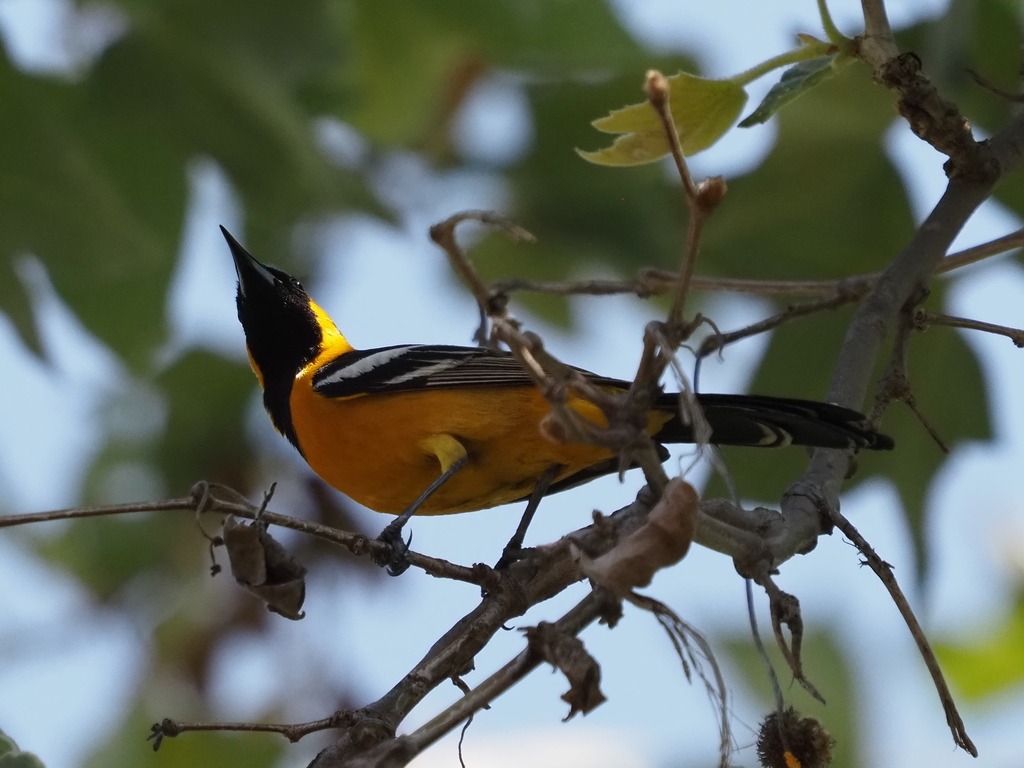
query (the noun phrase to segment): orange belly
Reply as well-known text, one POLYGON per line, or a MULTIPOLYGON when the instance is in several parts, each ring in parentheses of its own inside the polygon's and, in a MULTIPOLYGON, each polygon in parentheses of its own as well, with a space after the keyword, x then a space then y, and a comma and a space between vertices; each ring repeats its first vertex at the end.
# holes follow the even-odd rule
MULTIPOLYGON (((419 514, 447 514, 477 510, 510 502, 529 495, 540 475, 552 464, 565 465, 559 480, 612 456, 608 450, 593 446, 550 442, 539 432, 540 421, 550 410, 540 393, 533 387, 432 390, 329 400, 315 394, 303 376, 296 379, 290 402, 293 425, 307 462, 321 478, 356 501, 372 509, 390 514, 401 514, 443 471, 436 456, 423 447, 429 438, 444 434, 454 437, 467 450, 467 463, 423 504, 419 514)), ((593 421, 605 423, 597 407, 580 400, 572 406, 593 421)))

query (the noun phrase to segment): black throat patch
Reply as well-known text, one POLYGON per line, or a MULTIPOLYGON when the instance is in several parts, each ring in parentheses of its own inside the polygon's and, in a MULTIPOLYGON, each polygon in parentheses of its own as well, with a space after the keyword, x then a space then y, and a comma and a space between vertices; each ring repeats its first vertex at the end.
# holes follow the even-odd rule
POLYGON ((273 268, 267 268, 280 278, 272 283, 247 283, 245 292, 239 291, 237 299, 238 316, 245 332, 248 349, 252 360, 262 379, 264 391, 264 405, 276 429, 282 434, 302 453, 302 448, 294 428, 290 407, 290 398, 296 375, 319 354, 324 335, 308 297, 297 280, 273 268))

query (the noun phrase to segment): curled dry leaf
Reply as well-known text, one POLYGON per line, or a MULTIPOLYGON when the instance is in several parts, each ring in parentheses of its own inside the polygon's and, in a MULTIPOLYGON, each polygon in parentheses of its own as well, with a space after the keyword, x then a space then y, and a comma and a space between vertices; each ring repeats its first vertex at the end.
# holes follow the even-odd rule
POLYGON ((623 598, 635 588, 649 585, 656 571, 674 564, 685 556, 693 539, 698 519, 699 496, 691 485, 677 477, 670 480, 662 496, 641 527, 618 543, 613 549, 593 560, 581 555, 580 564, 582 570, 590 579, 623 598))
POLYGON ((803 670, 801 653, 803 634, 803 625, 799 601, 795 596, 774 588, 770 595, 770 607, 773 631, 779 648, 795 679, 816 699, 824 705, 825 700, 812 683, 806 677, 803 670), (792 638, 791 643, 787 644, 782 628, 784 626, 788 627, 792 638))
POLYGON ((237 582, 264 602, 269 610, 292 620, 302 619, 305 615, 301 610, 305 595, 304 579, 306 568, 266 531, 266 525, 258 521, 251 524, 241 523, 233 516, 227 516, 223 526, 223 537, 233 575, 237 582))
POLYGON ((542 622, 535 627, 527 627, 524 631, 531 651, 560 670, 570 682, 570 689, 561 698, 570 705, 570 711, 564 720, 570 720, 578 711, 587 714, 606 700, 600 689, 601 672, 598 663, 586 650, 581 640, 573 635, 559 631, 553 624, 542 622))

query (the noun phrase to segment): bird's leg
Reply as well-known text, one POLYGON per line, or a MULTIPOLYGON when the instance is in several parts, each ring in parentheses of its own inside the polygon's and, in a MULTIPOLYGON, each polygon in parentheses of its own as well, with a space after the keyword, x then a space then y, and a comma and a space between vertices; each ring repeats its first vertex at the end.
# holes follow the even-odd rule
POLYGON ((427 489, 394 520, 383 529, 377 540, 389 545, 390 551, 373 558, 378 565, 386 568, 391 576, 397 576, 407 570, 410 564, 408 558, 409 541, 403 540, 402 531, 407 522, 430 497, 454 475, 467 465, 468 457, 464 447, 454 438, 449 435, 438 435, 425 442, 424 448, 435 456, 441 464, 443 470, 441 475, 431 483, 427 489))
POLYGON ((517 529, 504 548, 501 557, 494 568, 500 570, 506 568, 521 558, 523 551, 522 545, 528 528, 532 521, 541 500, 547 492, 551 484, 565 466, 558 464, 553 464, 546 469, 539 478, 531 495, 517 529))

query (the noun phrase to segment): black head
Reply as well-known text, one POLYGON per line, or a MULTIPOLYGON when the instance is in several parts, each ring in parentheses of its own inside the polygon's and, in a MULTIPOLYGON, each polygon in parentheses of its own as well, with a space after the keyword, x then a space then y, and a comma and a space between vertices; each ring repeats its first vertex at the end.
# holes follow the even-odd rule
POLYGON ((232 254, 238 278, 237 299, 237 312, 244 331, 251 362, 264 390, 264 403, 278 429, 297 445, 292 428, 288 404, 293 381, 297 373, 317 356, 321 348, 325 330, 323 322, 331 323, 309 298, 299 281, 281 270, 263 264, 246 251, 225 228, 221 227, 232 254))
POLYGON ((286 375, 291 378, 318 353, 324 335, 313 304, 298 280, 279 269, 265 265, 249 254, 227 230, 221 227, 232 253, 238 279, 236 303, 238 315, 246 336, 247 345, 258 373, 263 379, 276 375, 286 375))

